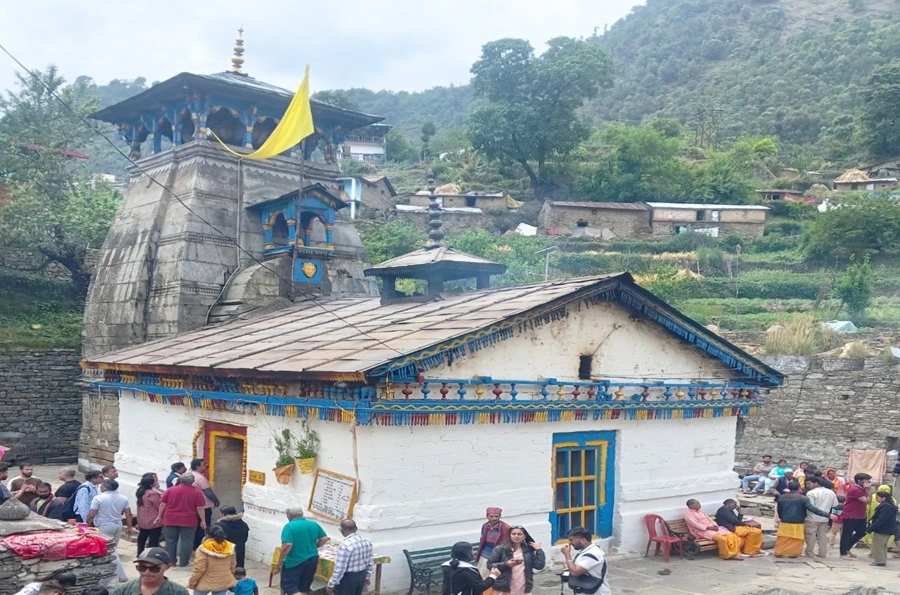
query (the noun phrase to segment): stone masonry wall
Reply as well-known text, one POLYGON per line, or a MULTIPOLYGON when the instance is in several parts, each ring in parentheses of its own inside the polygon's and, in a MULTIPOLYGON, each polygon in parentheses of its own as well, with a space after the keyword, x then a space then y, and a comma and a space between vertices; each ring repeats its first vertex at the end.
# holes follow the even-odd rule
POLYGON ((80 349, 41 349, 9 348, 0 350, 0 444, 13 447, 14 451, 7 458, 26 459, 36 463, 51 462, 73 462, 76 456, 82 414, 81 397, 77 383, 82 373, 79 366, 80 349))
POLYGON ((735 464, 738 472, 752 467, 762 454, 771 454, 776 458, 785 458, 792 464, 808 461, 820 467, 831 466, 846 471, 849 451, 853 449, 892 449, 900 445, 900 365, 885 360, 883 356, 864 359, 845 359, 829 357, 766 356, 763 361, 785 374, 787 380, 781 388, 771 391, 760 414, 744 420, 738 427, 735 464))

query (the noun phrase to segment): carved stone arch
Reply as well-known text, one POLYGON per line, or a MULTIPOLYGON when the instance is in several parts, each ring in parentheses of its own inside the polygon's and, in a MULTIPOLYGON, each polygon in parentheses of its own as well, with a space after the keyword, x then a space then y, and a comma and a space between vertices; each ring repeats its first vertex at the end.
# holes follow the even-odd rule
POLYGON ((260 116, 257 120, 253 127, 251 135, 251 140, 253 149, 259 149, 266 141, 277 126, 278 121, 274 118, 266 116, 260 116))
MULTIPOLYGON (((236 146, 243 146, 244 126, 239 115, 236 111, 226 107, 218 106, 210 109, 209 115, 207 117, 207 128, 212 131, 226 144, 236 146)), ((211 140, 215 139, 210 136, 211 140)))

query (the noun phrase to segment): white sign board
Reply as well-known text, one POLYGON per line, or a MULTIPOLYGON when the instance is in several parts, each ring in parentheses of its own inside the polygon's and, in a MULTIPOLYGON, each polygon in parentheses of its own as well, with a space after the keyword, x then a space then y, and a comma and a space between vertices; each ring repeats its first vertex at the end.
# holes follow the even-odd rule
POLYGON ((337 522, 351 517, 358 491, 358 481, 353 478, 322 469, 317 469, 311 494, 308 509, 311 513, 337 522))

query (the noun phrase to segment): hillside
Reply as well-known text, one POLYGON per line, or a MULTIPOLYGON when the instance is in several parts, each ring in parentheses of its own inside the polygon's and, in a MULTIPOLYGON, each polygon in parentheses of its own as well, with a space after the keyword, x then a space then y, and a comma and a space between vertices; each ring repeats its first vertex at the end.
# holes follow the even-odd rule
MULTIPOLYGON (((637 124, 654 116, 673 117, 692 127, 698 124, 700 111, 707 110, 706 125, 719 128, 718 139, 725 141, 747 134, 774 134, 787 146, 819 142, 815 153, 836 160, 851 159, 842 145, 846 123, 860 103, 859 90, 874 67, 900 57, 900 19, 896 16, 899 0, 650 0, 605 32, 590 38, 608 51, 614 60, 614 87, 583 109, 584 117, 593 124, 611 120, 637 124)), ((345 94, 364 110, 383 115, 413 140, 424 121, 431 119, 441 128, 461 124, 472 106, 473 96, 468 86, 460 86, 413 93, 351 89, 345 94)))

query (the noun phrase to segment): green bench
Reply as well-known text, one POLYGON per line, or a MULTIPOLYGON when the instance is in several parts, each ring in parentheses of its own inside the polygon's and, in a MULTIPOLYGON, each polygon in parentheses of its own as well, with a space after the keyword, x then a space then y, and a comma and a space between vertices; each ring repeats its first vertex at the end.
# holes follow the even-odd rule
MULTIPOLYGON (((451 559, 451 546, 413 551, 403 549, 408 564, 410 575, 410 587, 407 595, 412 595, 415 590, 431 595, 431 587, 442 585, 443 577, 441 565, 451 559)), ((473 546, 473 557, 476 550, 473 546)))

